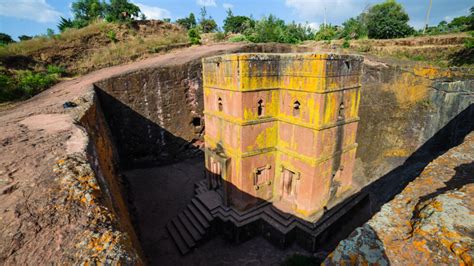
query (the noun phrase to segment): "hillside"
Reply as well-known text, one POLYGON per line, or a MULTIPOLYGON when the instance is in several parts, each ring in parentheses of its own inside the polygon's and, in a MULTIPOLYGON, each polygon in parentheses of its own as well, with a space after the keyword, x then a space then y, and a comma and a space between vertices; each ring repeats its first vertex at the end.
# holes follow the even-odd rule
POLYGON ((64 68, 68 74, 81 74, 105 67, 125 63, 144 58, 148 55, 167 50, 176 46, 186 46, 188 42, 186 31, 177 25, 157 20, 148 20, 146 21, 134 21, 129 24, 121 24, 102 22, 97 22, 80 29, 68 29, 61 34, 50 37, 38 37, 34 39, 8 45, 0 48, 0 63, 9 70, 44 70, 47 65, 54 65, 64 68))
POLYGON ((337 50, 340 52, 359 53, 357 54, 371 55, 405 61, 410 61, 434 65, 442 67, 463 66, 468 66, 474 64, 474 49, 470 48, 466 48, 465 43, 471 37, 466 33, 456 33, 440 35, 413 37, 405 38, 380 40, 376 39, 352 40, 346 43, 347 48, 343 48, 345 40, 322 41, 316 42, 313 41, 305 42, 304 46, 317 47, 327 50, 337 50))

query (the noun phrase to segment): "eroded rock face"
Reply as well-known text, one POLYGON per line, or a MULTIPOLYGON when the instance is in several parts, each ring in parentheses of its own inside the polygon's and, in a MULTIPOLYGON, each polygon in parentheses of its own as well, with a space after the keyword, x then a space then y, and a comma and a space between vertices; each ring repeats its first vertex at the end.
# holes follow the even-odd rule
POLYGON ((345 263, 355 264, 370 263, 401 265, 413 264, 430 265, 449 264, 472 265, 474 256, 474 242, 472 233, 474 229, 474 133, 470 133, 462 144, 450 150, 429 164, 418 177, 391 201, 383 206, 380 212, 361 227, 357 228, 348 238, 340 242, 337 248, 329 255, 324 264, 329 265, 345 263))

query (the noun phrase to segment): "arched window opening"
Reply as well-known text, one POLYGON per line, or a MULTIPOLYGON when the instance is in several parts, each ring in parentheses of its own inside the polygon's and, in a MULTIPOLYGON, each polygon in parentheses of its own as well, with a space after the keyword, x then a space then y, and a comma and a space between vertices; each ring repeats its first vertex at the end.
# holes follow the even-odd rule
POLYGON ((258 113, 258 117, 260 117, 264 116, 264 106, 263 101, 261 98, 258 102, 257 113, 258 113))
POLYGON ((344 111, 345 107, 343 102, 342 101, 339 107, 338 116, 338 120, 343 120, 344 118, 344 111))
POLYGON ((344 64, 345 62, 345 66, 348 71, 349 69, 350 71, 351 67, 350 61, 345 61, 344 64))
POLYGON ((219 96, 218 101, 218 111, 223 111, 223 105, 222 100, 219 96))
POLYGON ((300 103, 299 101, 295 101, 293 104, 293 116, 299 116, 300 114, 300 103))

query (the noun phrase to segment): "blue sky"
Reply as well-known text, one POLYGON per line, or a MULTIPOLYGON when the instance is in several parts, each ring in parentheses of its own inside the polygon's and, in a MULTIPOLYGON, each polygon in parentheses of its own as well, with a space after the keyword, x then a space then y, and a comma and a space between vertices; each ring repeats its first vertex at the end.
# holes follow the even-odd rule
MULTIPOLYGON (((324 22, 325 13, 327 23, 340 24, 348 18, 356 16, 368 6, 382 1, 380 0, 133 0, 149 18, 170 18, 174 20, 186 16, 193 11, 197 16, 201 7, 206 6, 208 13, 221 25, 226 15, 225 10, 230 7, 236 15, 251 15, 255 18, 260 18, 265 15, 273 14, 287 21, 307 22, 316 27, 324 22)), ((73 0, 0 0, 0 31, 8 34, 15 38, 22 34, 31 35, 44 34, 47 28, 51 28, 57 31, 57 25, 60 16, 71 17, 70 6, 73 0)), ((474 5, 473 0, 433 0, 433 6, 430 19, 430 24, 436 24, 442 20, 450 20, 456 16, 467 15, 470 7, 474 5)), ((429 0, 399 0, 404 6, 411 19, 410 24, 416 28, 420 28, 424 25, 424 21, 429 0)))

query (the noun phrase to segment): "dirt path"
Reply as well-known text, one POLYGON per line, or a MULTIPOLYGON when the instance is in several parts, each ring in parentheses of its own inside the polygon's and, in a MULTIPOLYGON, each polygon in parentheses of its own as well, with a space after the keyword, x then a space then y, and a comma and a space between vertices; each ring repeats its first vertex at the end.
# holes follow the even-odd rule
POLYGON ((81 239, 81 228, 85 228, 90 218, 82 206, 68 200, 72 197, 64 194, 52 168, 58 160, 72 154, 79 154, 84 157, 88 139, 84 130, 75 123, 88 106, 93 87, 93 83, 112 76, 145 68, 178 64, 201 57, 226 51, 231 52, 243 46, 242 44, 227 44, 223 45, 202 46, 173 51, 168 54, 147 59, 139 62, 103 69, 75 79, 61 83, 26 101, 7 110, 0 111, 0 264, 44 264, 48 262, 65 263, 66 261, 75 262, 84 255, 78 246, 81 239), (67 101, 73 101, 79 104, 77 108, 65 109, 61 106, 67 101))

